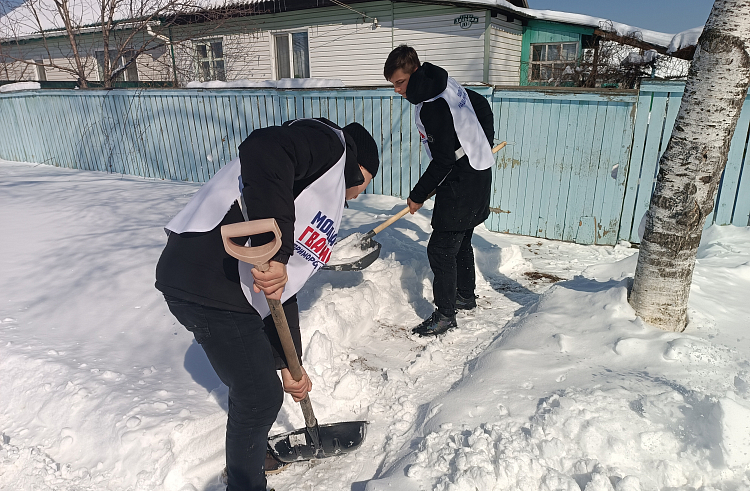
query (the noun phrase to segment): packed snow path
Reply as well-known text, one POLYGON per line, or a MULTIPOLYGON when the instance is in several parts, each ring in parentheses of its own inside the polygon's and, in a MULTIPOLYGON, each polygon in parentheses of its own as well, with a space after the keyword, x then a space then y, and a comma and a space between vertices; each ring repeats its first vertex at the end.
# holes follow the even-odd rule
MULTIPOLYGON (((479 489, 567 490, 748 489, 749 353, 750 233, 745 229, 713 227, 700 253, 691 303, 691 325, 685 333, 665 333, 638 323, 624 297, 637 250, 627 247, 582 246, 477 230, 474 241, 478 275, 479 309, 458 315, 459 328, 437 339, 415 338, 409 330, 432 312, 430 272, 425 252, 430 216, 430 206, 404 218, 376 237, 383 245, 382 257, 363 272, 321 271, 300 293, 305 364, 313 381, 312 402, 321 423, 363 419, 370 422, 366 442, 357 453, 313 463, 298 463, 268 481, 279 491, 413 489, 468 491, 479 489)), ((0 249, 0 429, 0 490, 115 490, 218 491, 223 459, 226 394, 191 335, 172 318, 153 284, 155 265, 166 239, 161 227, 185 205, 198 186, 0 161, 0 219, 4 229, 0 249)), ((345 214, 342 235, 367 231, 403 207, 402 199, 363 195, 345 214)), ((304 426, 299 406, 287 397, 272 434, 304 426)))

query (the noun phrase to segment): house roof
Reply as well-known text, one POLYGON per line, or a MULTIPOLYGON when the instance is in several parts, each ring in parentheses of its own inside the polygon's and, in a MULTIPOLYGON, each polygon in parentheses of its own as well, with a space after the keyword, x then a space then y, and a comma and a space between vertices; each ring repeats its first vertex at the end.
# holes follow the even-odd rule
MULTIPOLYGON (((461 5, 492 8, 510 13, 524 19, 533 19, 589 27, 625 38, 635 38, 668 53, 694 48, 700 34, 702 27, 676 34, 663 33, 639 28, 602 18, 579 14, 547 10, 536 10, 527 8, 527 0, 419 0, 420 3, 461 5)), ((41 31, 51 33, 64 31, 64 26, 58 14, 53 0, 27 0, 0 19, 0 39, 36 38, 41 37, 41 31), (30 21, 33 8, 39 19, 39 25, 30 21)), ((179 6, 197 12, 240 5, 251 6, 263 6, 265 11, 276 12, 334 5, 327 0, 181 0, 179 6)), ((72 16, 79 26, 95 28, 100 17, 101 2, 97 0, 69 0, 72 16)), ((124 21, 149 14, 145 10, 147 5, 151 10, 164 8, 173 0, 135 0, 141 3, 142 9, 127 10, 122 7, 115 15, 115 20, 124 21)), ((347 3, 360 3, 356 0, 347 0, 347 3)))

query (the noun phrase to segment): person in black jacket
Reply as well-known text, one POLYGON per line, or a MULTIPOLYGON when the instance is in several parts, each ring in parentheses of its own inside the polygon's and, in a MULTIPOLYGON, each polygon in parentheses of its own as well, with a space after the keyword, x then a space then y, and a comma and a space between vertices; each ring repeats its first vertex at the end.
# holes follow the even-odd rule
MULTIPOLYGON (((428 258, 434 275, 433 289, 436 308, 433 314, 412 331, 421 336, 438 335, 456 326, 456 309, 471 309, 476 307, 474 258, 471 242, 474 227, 484 222, 488 216, 492 178, 491 169, 477 170, 475 162, 471 162, 458 135, 446 89, 449 80, 446 70, 429 63, 420 64, 416 51, 404 44, 391 51, 384 68, 384 77, 393 84, 396 92, 418 107, 418 114, 425 133, 420 135, 431 158, 429 165, 411 191, 407 201, 412 215, 421 207, 432 191, 437 190, 432 220, 432 232, 427 249, 428 258)), ((494 137, 494 129, 492 111, 486 99, 473 91, 467 90, 469 101, 473 109, 472 117, 480 123, 477 131, 484 133, 472 144, 491 148, 494 137)), ((476 148, 477 152, 486 158, 488 148, 476 148)), ((458 87, 454 80, 452 87, 458 87)))
MULTIPOLYGON (((307 374, 297 383, 292 378, 271 316, 262 319, 242 290, 238 260, 225 253, 220 231, 222 225, 264 218, 275 218, 282 233, 280 251, 269 261, 270 269, 264 273, 252 268, 253 289, 269 298, 281 299, 287 280, 287 264, 295 250, 295 199, 314 183, 333 177, 340 184, 339 168, 344 173, 345 195, 329 197, 342 209, 345 199, 353 199, 364 190, 379 168, 378 149, 372 136, 359 124, 353 123, 343 128, 344 147, 340 128, 321 117, 317 120, 304 119, 254 131, 239 145, 239 167, 246 218, 237 200, 233 202, 218 224, 204 232, 171 232, 156 268, 156 288, 162 292, 172 315, 191 332, 202 347, 218 376, 229 389, 229 405, 226 441, 227 487, 229 491, 266 491, 265 466, 278 464, 266 453, 268 433, 282 405, 283 390, 291 394, 296 401, 302 400, 313 387, 307 374), (275 370, 281 370, 281 384, 275 370), (345 151, 345 165, 340 165, 345 151)), ((291 296, 283 305, 300 362, 302 350, 296 296, 291 296)), ((258 245, 263 237, 252 237, 253 245, 258 245)), ((200 207, 214 205, 205 200, 200 207)))

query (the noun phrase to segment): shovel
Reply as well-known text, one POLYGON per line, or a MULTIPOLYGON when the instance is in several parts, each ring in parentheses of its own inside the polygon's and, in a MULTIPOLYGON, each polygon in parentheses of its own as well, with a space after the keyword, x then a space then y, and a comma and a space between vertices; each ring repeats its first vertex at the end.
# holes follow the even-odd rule
MULTIPOLYGON (((308 395, 300 403, 307 427, 268 438, 269 448, 279 461, 287 463, 303 460, 320 459, 343 454, 356 450, 364 441, 367 421, 357 421, 319 425, 316 418, 308 395)), ((252 264, 260 271, 267 271, 269 267, 268 261, 274 256, 281 246, 281 233, 274 218, 270 218, 225 225, 220 229, 226 252, 241 261, 252 264), (272 231, 274 239, 265 245, 254 247, 238 245, 230 239, 255 235, 272 231)), ((279 335, 289 370, 295 381, 300 381, 303 375, 282 305, 280 300, 266 298, 279 335)))
MULTIPOLYGON (((409 212, 408 206, 381 224, 363 235, 355 234, 349 236, 343 239, 334 246, 348 251, 356 252, 358 249, 362 251, 360 255, 353 254, 344 254, 344 261, 340 262, 335 262, 324 265, 321 269, 327 270, 344 271, 359 271, 371 265, 379 256, 382 245, 373 239, 374 236, 398 220, 409 212), (356 258, 347 260, 352 255, 356 258)), ((492 148, 492 154, 496 153, 507 145, 507 142, 503 142, 492 148)), ((427 199, 433 197, 436 191, 434 191, 428 195, 427 199)), ((336 253, 334 251, 334 261, 336 253)))

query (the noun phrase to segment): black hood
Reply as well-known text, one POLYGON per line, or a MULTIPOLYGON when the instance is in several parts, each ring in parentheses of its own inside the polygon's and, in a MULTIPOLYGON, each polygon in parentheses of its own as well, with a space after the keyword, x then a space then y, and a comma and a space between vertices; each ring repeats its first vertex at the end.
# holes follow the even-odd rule
POLYGON ((448 74, 446 70, 438 66, 425 62, 411 75, 407 86, 406 97, 409 102, 413 104, 417 104, 433 98, 437 96, 444 91, 447 85, 448 74))

